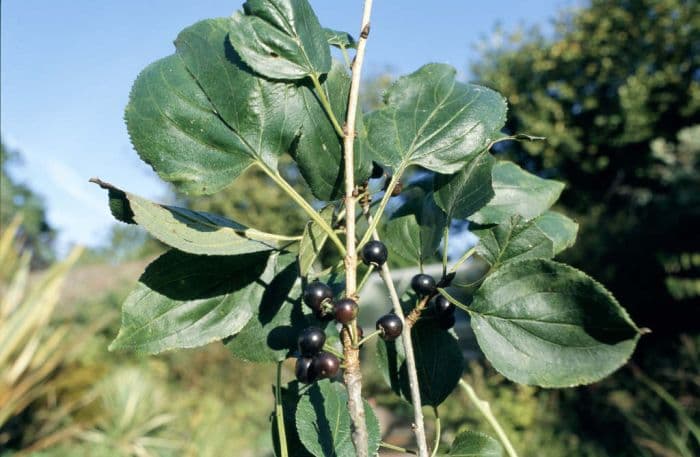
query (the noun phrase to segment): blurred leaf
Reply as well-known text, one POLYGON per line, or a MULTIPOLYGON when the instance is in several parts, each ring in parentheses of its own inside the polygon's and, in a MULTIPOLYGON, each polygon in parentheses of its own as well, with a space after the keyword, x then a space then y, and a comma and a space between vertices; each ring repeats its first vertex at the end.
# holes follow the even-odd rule
POLYGON ((451 175, 437 174, 434 180, 434 194, 437 205, 447 214, 449 218, 466 219, 489 202, 495 195, 492 186, 492 169, 496 161, 487 150, 474 157, 459 171, 451 175))
POLYGON ((229 36, 235 50, 252 69, 268 78, 292 80, 301 79, 308 76, 327 73, 331 66, 331 57, 326 35, 307 0, 249 0, 243 4, 244 14, 239 12, 234 15, 229 36))
POLYGON ((527 222, 543 213, 553 205, 559 197, 564 187, 563 183, 557 181, 543 179, 525 171, 512 162, 504 161, 495 164, 492 171, 493 187, 495 194, 494 198, 484 207, 471 216, 471 220, 480 224, 497 224, 502 222, 512 215, 521 215, 527 222))
POLYGON ((455 80, 456 70, 448 65, 440 64, 428 64, 411 74, 401 78, 388 90, 385 99, 386 107, 367 115, 368 142, 377 161, 398 170, 402 170, 409 165, 419 165, 430 170, 447 174, 454 173, 461 169, 469 159, 487 148, 504 124, 506 111, 506 100, 495 91, 476 85, 460 83, 455 80))
POLYGON ((502 457, 503 453, 503 449, 499 442, 487 435, 472 431, 459 433, 455 438, 448 454, 447 455, 455 457, 502 457))
POLYGON ((604 287, 583 273, 571 267, 548 260, 530 259, 510 263, 497 270, 486 279, 475 294, 471 307, 471 324, 480 346, 487 358, 498 371, 515 382, 546 387, 567 387, 594 382, 606 376, 625 363, 633 351, 640 333, 625 311, 604 287))
MULTIPOLYGON (((324 380, 312 384, 299 401, 296 413, 296 427, 301 441, 310 453, 317 457, 352 457, 356 455, 351 438, 351 419, 347 406, 348 398, 346 390, 342 384, 324 380)), ((376 455, 381 437, 378 421, 370 405, 364 401, 364 406, 368 432, 368 455, 376 455)))

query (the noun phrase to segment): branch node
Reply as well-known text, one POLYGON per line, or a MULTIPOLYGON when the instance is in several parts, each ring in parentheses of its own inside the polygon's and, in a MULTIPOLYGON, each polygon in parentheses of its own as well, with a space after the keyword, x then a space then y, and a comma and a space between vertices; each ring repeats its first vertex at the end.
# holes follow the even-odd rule
POLYGON ((369 35, 370 31, 370 23, 367 23, 363 28, 360 34, 360 38, 365 39, 367 39, 369 35))

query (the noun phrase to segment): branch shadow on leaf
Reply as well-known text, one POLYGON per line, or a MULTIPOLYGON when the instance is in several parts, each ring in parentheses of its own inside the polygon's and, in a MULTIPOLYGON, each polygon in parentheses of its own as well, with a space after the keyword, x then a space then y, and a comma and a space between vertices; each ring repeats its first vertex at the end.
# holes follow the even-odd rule
POLYGON ((215 256, 195 255, 172 249, 161 256, 149 265, 139 280, 150 289, 173 300, 192 300, 212 298, 232 293, 246 287, 257 280, 264 270, 270 253, 266 252, 247 254, 235 256, 215 256))
POLYGON ((332 433, 329 420, 326 416, 326 411, 324 406, 325 400, 318 384, 314 384, 309 390, 308 393, 310 401, 314 409, 318 431, 319 443, 323 451, 323 455, 328 456, 336 456, 334 444, 334 436, 332 433))

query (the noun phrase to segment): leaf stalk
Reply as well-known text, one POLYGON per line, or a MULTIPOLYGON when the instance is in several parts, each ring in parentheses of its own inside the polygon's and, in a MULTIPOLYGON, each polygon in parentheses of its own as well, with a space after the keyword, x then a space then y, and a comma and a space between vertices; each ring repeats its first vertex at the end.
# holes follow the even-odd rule
POLYGON ((281 457, 288 457, 288 448, 285 429, 283 408, 281 396, 281 380, 282 362, 278 362, 277 367, 277 372, 275 396, 275 411, 277 428, 279 443, 281 457))
POLYGON ((342 242, 333 229, 305 199, 280 175, 278 171, 272 170, 262 163, 258 163, 261 169, 286 193, 292 198, 309 217, 321 227, 323 231, 327 233, 332 242, 338 247, 341 255, 345 255, 345 247, 342 242))
POLYGON ((313 84, 320 101, 330 120, 336 132, 340 138, 344 138, 345 134, 333 111, 331 106, 327 95, 319 80, 318 75, 314 73, 310 75, 313 84))

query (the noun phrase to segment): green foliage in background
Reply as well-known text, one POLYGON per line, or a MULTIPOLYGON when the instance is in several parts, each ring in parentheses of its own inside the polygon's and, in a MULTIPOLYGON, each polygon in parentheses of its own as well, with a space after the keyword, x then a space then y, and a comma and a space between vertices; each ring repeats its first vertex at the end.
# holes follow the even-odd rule
POLYGON ((669 271, 668 267, 700 252, 700 124, 700 3, 690 0, 649 0, 631 1, 593 0, 588 6, 562 15, 556 22, 552 37, 530 30, 502 36, 502 46, 485 48, 482 59, 472 67, 478 79, 504 93, 511 107, 506 128, 511 132, 525 132, 546 137, 546 142, 504 143, 499 150, 541 173, 563 179, 568 185, 560 202, 581 225, 579 242, 564 258, 600 278, 630 307, 633 317, 656 332, 676 331, 678 326, 697 329, 690 316, 700 301, 697 265, 686 263, 685 268, 669 271), (656 310, 661 303, 669 304, 676 300, 682 302, 660 319, 656 310), (621 258, 636 268, 622 267, 621 258))
MULTIPOLYGON (((636 358, 642 372, 673 397, 685 399, 676 406, 698 422, 698 382, 690 373, 698 371, 687 364, 692 351, 680 350, 681 342, 695 338, 700 330, 696 316, 700 300, 700 236, 700 27, 700 3, 686 0, 651 0, 629 1, 594 0, 581 9, 561 14, 550 37, 531 29, 501 36, 501 46, 485 48, 482 59, 472 67, 478 79, 504 93, 511 107, 506 128, 511 132, 523 131, 548 138, 545 142, 505 143, 497 147, 502 154, 516 158, 541 175, 559 178, 568 183, 559 203, 580 226, 577 244, 562 255, 565 260, 603 280, 628 308, 635 321, 652 329, 636 358)), ((558 407, 574 411, 571 424, 587 442, 598 440, 602 455, 691 456, 700 446, 687 424, 674 418, 676 413, 627 370, 594 389, 578 389, 560 396, 558 407), (611 436, 610 429, 622 431, 611 436)))

